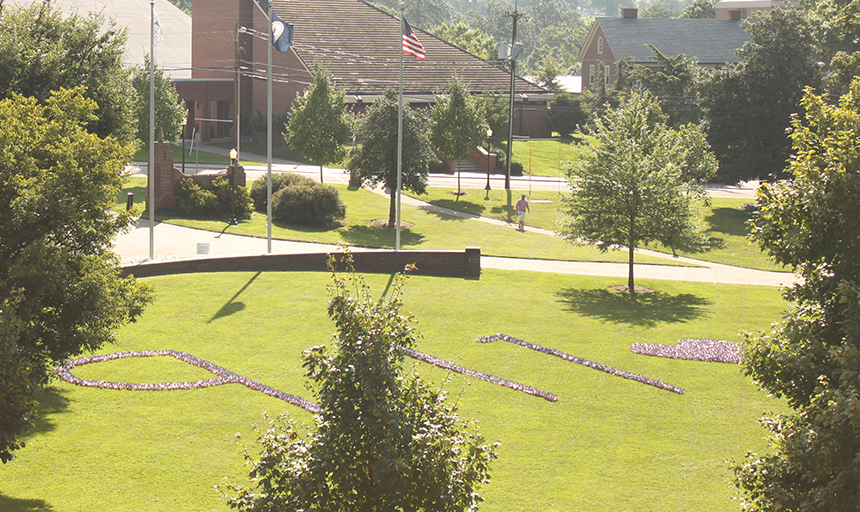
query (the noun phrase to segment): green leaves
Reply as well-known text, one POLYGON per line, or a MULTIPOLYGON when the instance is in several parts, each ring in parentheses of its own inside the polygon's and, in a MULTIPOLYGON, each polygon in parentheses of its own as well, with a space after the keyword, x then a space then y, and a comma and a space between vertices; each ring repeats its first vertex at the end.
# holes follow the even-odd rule
POLYGON ((745 462, 735 464, 736 483, 743 493, 746 510, 855 510, 860 498, 860 379, 860 265, 860 205, 860 153, 855 142, 860 124, 860 79, 856 79, 837 107, 808 89, 802 103, 807 115, 792 119, 793 156, 787 169, 792 180, 763 185, 757 193, 760 213, 753 223, 752 239, 774 258, 800 274, 799 284, 785 293, 791 305, 785 319, 769 333, 748 334, 744 371, 768 392, 787 399, 791 413, 763 420, 772 434, 774 453, 765 455, 749 454, 745 462))
MULTIPOLYGON (((51 365, 87 350, 93 350, 113 340, 113 333, 120 324, 135 320, 151 297, 149 289, 132 278, 119 279, 119 261, 109 249, 116 234, 130 225, 130 214, 110 211, 123 180, 123 170, 132 150, 111 137, 101 138, 85 130, 96 112, 95 102, 83 96, 83 88, 53 92, 42 107, 35 99, 16 96, 0 101, 0 122, 8 128, 0 133, 0 214, 4 220, 0 225, 0 297, 4 301, 0 315, 0 333, 4 334, 0 355, 0 387, 14 391, 0 396, 0 410, 15 411, 16 418, 28 418, 33 406, 30 393, 48 380, 51 365)), ((0 459, 8 460, 16 438, 28 421, 0 421, 5 444, 0 444, 0 459)))

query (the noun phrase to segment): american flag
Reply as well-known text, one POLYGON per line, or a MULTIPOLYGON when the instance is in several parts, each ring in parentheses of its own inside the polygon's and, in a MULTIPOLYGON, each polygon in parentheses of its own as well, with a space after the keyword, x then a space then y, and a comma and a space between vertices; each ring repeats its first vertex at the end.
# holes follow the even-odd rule
POLYGON ((406 54, 411 55, 420 60, 425 60, 425 50, 423 46, 417 38, 411 26, 405 18, 403 20, 402 47, 402 51, 406 54))

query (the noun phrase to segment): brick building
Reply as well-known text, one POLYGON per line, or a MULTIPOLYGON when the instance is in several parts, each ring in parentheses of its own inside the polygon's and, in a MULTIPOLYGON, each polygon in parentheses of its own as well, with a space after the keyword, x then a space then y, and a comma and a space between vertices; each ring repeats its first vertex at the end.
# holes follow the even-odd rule
MULTIPOLYGON (((359 111, 388 89, 398 87, 401 44, 400 23, 398 18, 359 0, 305 0, 301 2, 273 0, 274 11, 285 21, 295 25, 293 44, 288 53, 273 52, 273 112, 277 115, 287 111, 296 97, 311 83, 314 60, 322 62, 331 74, 335 87, 345 93, 347 102, 359 111)), ((204 139, 233 136, 230 123, 235 117, 237 95, 243 122, 243 136, 247 134, 247 120, 267 112, 266 73, 268 43, 266 15, 254 0, 194 0, 192 20, 192 53, 193 71, 190 79, 177 81, 177 88, 189 109, 189 124, 198 124, 204 139)), ((426 59, 422 61, 404 55, 404 97, 413 107, 433 103, 433 93, 445 93, 449 79, 456 75, 473 94, 498 93, 509 95, 510 73, 415 27, 416 35, 426 49, 426 59)), ((550 136, 546 102, 554 96, 540 87, 517 76, 516 84, 514 134, 528 136, 550 136)))
POLYGON ((750 39, 747 33, 741 26, 742 20, 738 17, 734 19, 694 19, 638 18, 638 9, 622 9, 622 17, 596 18, 578 59, 582 64, 583 89, 592 88, 601 66, 604 71, 604 77, 607 85, 614 83, 617 77, 617 62, 628 57, 633 65, 656 66, 650 49, 646 44, 651 44, 669 58, 682 54, 689 58, 695 58, 699 66, 712 68, 741 61, 735 51, 750 39))

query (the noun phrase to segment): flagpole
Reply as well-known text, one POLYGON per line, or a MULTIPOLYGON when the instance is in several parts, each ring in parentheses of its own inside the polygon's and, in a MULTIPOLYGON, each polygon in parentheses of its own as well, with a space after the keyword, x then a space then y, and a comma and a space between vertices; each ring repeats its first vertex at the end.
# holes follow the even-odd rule
POLYGON ((401 9, 401 40, 398 47, 401 47, 399 65, 399 84, 398 129, 397 162, 396 221, 396 232, 395 251, 400 251, 401 245, 401 193, 402 171, 402 153, 403 131, 403 53, 404 13, 405 4, 402 1, 400 5, 401 9))
POLYGON ((150 227, 149 248, 149 259, 154 260, 154 235, 155 219, 154 215, 155 207, 154 146, 154 64, 155 57, 154 54, 155 29, 154 16, 154 0, 150 0, 151 13, 150 40, 150 79, 149 102, 149 149, 148 172, 149 204, 149 223, 150 227))
POLYGON ((270 0, 268 14, 268 42, 267 46, 268 50, 267 81, 267 253, 272 254, 272 96, 273 98, 272 55, 273 37, 272 16, 273 10, 271 1, 270 0))

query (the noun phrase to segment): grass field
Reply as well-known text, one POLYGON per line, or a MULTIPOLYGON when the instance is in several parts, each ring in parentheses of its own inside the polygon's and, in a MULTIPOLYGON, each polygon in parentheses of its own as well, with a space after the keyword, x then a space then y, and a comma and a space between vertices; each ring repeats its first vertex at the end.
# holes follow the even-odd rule
POLYGON ((533 176, 565 176, 565 166, 572 160, 577 158, 579 151, 579 147, 575 140, 570 137, 564 137, 559 139, 545 140, 514 140, 512 148, 513 161, 523 164, 523 175, 528 175, 530 171, 533 176))
MULTIPOLYGON (((456 374, 447 385, 465 418, 478 419, 487 440, 502 442, 492 481, 484 490, 486 512, 612 511, 736 511, 726 460, 741 458, 747 450, 763 450, 765 430, 756 423, 763 410, 781 410, 781 405, 757 390, 735 365, 654 358, 631 353, 631 342, 672 343, 687 336, 738 341, 737 331, 764 328, 780 318, 782 307, 778 289, 641 280, 636 283, 656 289, 634 305, 606 288, 624 280, 485 270, 480 279, 412 277, 407 286, 404 307, 417 315, 424 338, 418 349, 461 365, 540 388, 560 396, 555 403, 477 380, 463 389, 464 379, 456 374), (683 396, 604 373, 503 342, 476 344, 476 337, 500 332, 685 388, 683 396)), ((15 462, 0 466, 0 510, 6 512, 59 511, 227 511, 227 506, 212 488, 226 477, 241 483, 246 472, 235 434, 240 431, 247 446, 254 449, 252 424, 260 422, 260 414, 286 412, 304 424, 312 419, 306 411, 236 384, 184 391, 113 391, 55 382, 42 397, 38 423, 15 462)), ((118 343, 101 351, 174 349, 189 353, 280 390, 312 398, 304 385, 299 357, 303 349, 328 342, 335 327, 325 316, 327 273, 230 273, 148 277, 158 297, 137 323, 120 329, 118 343)), ((75 368, 77 377, 129 382, 157 382, 206 378, 207 373, 169 358, 109 361, 75 368)), ((388 275, 369 275, 368 282, 378 294, 390 283, 388 275)), ((421 374, 440 383, 448 374, 420 363, 421 374)))
MULTIPOLYGON (((401 248, 406 249, 462 249, 468 246, 480 246, 484 255, 577 261, 626 261, 626 254, 620 251, 611 251, 603 254, 593 247, 576 247, 558 238, 534 233, 520 232, 513 227, 498 226, 464 219, 453 215, 442 214, 403 204, 402 219, 414 226, 401 230, 401 248)), ((344 241, 356 246, 394 248, 396 235, 394 229, 370 226, 371 221, 388 218, 388 199, 369 190, 352 188, 342 185, 333 185, 338 189, 347 211, 346 225, 320 228, 273 223, 272 238, 288 240, 333 244, 344 241)), ((155 219, 178 225, 200 229, 266 238, 267 234, 266 214, 256 213, 249 219, 242 219, 237 226, 228 226, 229 215, 219 219, 190 219, 160 209, 155 219)), ((673 264, 672 260, 637 255, 637 264, 673 264)), ((127 186, 143 193, 140 188, 145 182, 145 178, 133 177, 127 186)), ((125 191, 117 196, 125 208, 125 191)))

